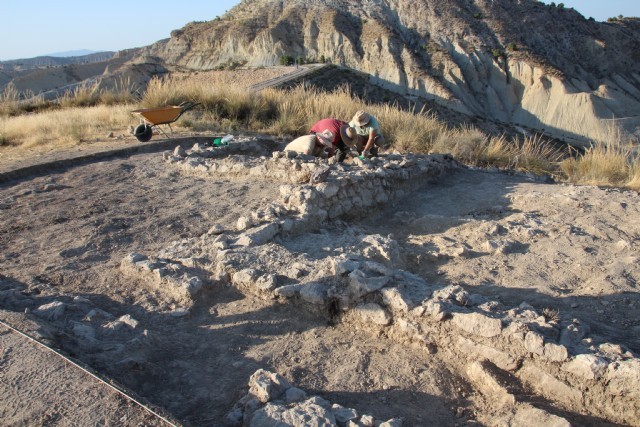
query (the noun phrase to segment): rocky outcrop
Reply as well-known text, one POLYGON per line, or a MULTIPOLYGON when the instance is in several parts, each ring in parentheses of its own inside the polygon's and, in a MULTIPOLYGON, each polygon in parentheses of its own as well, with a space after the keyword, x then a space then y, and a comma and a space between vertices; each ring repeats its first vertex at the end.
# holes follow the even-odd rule
POLYGON ((640 137, 640 75, 634 67, 640 59, 636 46, 640 43, 640 22, 630 18, 610 23, 599 23, 584 17, 572 9, 552 7, 533 0, 507 1, 424 0, 417 2, 402 0, 367 1, 321 0, 245 0, 223 17, 210 22, 190 24, 172 33, 171 37, 144 49, 144 54, 160 58, 167 64, 198 70, 210 69, 231 62, 246 63, 251 66, 275 65, 283 55, 327 60, 369 74, 371 82, 408 95, 419 95, 461 112, 540 131, 575 143, 605 137, 613 125, 633 137, 640 137))

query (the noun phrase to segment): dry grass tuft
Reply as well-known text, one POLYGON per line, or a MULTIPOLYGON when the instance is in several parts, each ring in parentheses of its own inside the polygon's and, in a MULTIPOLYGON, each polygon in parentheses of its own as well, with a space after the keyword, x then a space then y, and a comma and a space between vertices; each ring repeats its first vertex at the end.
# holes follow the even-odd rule
POLYGON ((21 93, 17 90, 13 84, 8 84, 0 94, 0 117, 12 116, 27 112, 36 112, 44 110, 51 107, 51 103, 45 101, 43 97, 35 95, 32 90, 21 93))
POLYGON ((440 135, 433 148, 433 152, 450 153, 460 162, 481 167, 495 167, 536 173, 557 175, 559 171, 559 163, 566 155, 550 143, 537 136, 527 137, 524 141, 510 140, 505 136, 489 137, 479 130, 472 127, 462 127, 440 135))
POLYGON ((9 146, 20 146, 26 148, 33 147, 37 145, 62 145, 75 144, 101 136, 114 129, 124 129, 124 123, 131 123, 131 117, 128 106, 97 106, 84 108, 76 107, 30 115, 23 115, 4 119, 0 119, 0 141, 9 146))
POLYGON ((570 181, 577 184, 622 187, 638 190, 640 186, 640 160, 637 153, 632 146, 623 144, 620 133, 611 133, 608 140, 595 142, 584 154, 572 157, 563 161, 561 166, 570 181))

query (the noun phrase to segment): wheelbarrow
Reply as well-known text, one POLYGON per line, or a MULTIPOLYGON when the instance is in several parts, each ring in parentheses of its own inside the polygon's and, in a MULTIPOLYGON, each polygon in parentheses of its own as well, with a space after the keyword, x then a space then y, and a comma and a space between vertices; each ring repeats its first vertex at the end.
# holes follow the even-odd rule
POLYGON ((168 139, 169 137, 165 132, 160 125, 167 125, 172 133, 171 123, 176 121, 186 112, 200 104, 198 103, 189 101, 185 101, 177 106, 169 106, 146 109, 142 109, 131 111, 132 115, 139 117, 140 123, 134 130, 134 136, 141 142, 147 142, 152 138, 153 134, 152 128, 157 127, 168 139))

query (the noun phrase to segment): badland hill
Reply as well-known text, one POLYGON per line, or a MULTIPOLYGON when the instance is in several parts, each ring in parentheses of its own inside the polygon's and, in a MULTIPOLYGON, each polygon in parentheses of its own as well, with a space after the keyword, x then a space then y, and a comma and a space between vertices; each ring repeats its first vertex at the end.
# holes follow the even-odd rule
POLYGON ((370 74, 372 82, 409 94, 428 98, 457 111, 545 131, 557 137, 579 140, 596 137, 613 122, 632 134, 640 135, 640 74, 636 66, 640 63, 640 19, 625 19, 603 23, 587 19, 574 10, 549 6, 534 0, 421 0, 346 1, 340 0, 244 0, 221 19, 203 23, 193 23, 173 32, 170 38, 147 48, 145 53, 173 65, 195 70, 212 68, 231 61, 242 62, 255 66, 276 64, 283 55, 318 59, 323 57, 334 63, 370 74))
POLYGON ((640 19, 623 18, 610 22, 597 22, 563 6, 549 6, 535 0, 304 0, 244 0, 225 15, 209 22, 193 22, 171 33, 171 37, 144 48, 115 56, 120 65, 104 71, 103 77, 131 73, 131 66, 150 74, 172 70, 207 70, 238 63, 254 66, 276 65, 285 56, 319 61, 323 60, 370 75, 369 81, 407 96, 423 98, 464 114, 540 131, 578 144, 603 136, 615 126, 636 142, 640 135, 640 49, 640 19))

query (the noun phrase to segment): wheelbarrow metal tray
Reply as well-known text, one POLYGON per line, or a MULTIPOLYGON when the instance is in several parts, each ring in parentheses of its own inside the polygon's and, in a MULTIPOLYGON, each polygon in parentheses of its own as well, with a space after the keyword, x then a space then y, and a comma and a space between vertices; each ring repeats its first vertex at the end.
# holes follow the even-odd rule
POLYGON ((166 124, 175 122, 186 109, 182 106, 166 106, 162 107, 134 110, 130 113, 141 117, 146 122, 151 125, 166 124))

